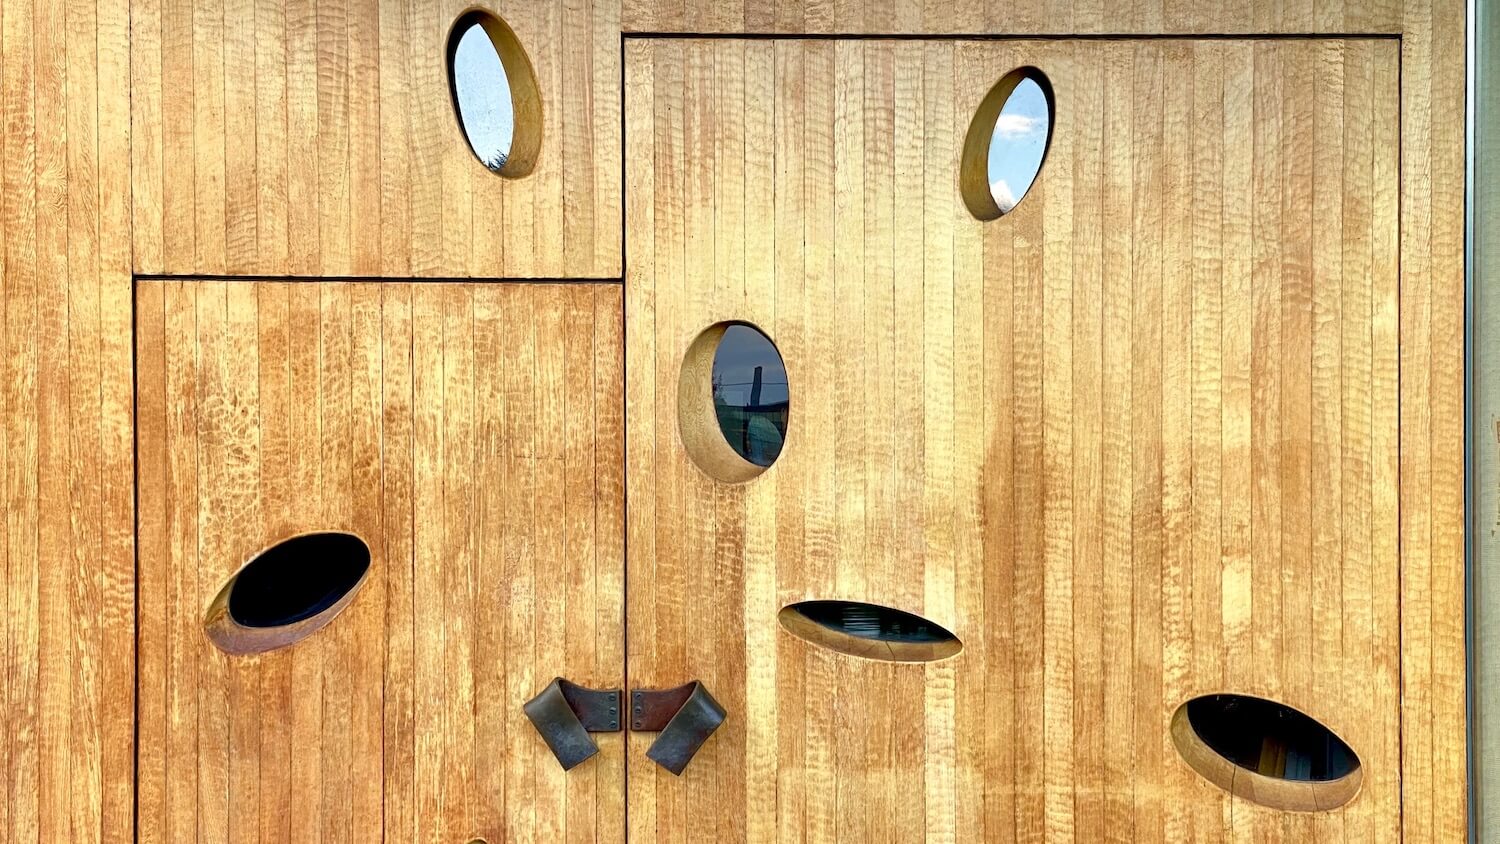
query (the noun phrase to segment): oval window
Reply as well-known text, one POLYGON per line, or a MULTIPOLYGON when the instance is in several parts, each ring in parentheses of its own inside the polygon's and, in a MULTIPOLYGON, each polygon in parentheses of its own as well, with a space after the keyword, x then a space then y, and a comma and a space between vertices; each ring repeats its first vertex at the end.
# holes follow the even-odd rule
POLYGON ((791 633, 816 645, 850 655, 895 662, 923 662, 944 659, 962 651, 962 643, 953 633, 926 618, 898 609, 869 603, 832 600, 811 600, 788 605, 777 614, 781 624, 791 633))
POLYGON ((448 70, 450 87, 457 119, 473 153, 489 170, 507 177, 521 177, 533 171, 540 149, 541 109, 534 69, 510 27, 502 19, 478 9, 462 15, 455 23, 448 41, 448 70))
POLYGON ((295 536, 272 546, 253 557, 228 581, 210 606, 204 625, 210 637, 222 650, 235 654, 256 653, 291 644, 326 625, 351 601, 369 570, 372 554, 364 541, 352 534, 340 532, 318 532, 295 536))
POLYGON ((741 482, 757 476, 776 461, 782 452, 789 422, 789 384, 784 363, 773 342, 757 328, 746 323, 719 323, 699 335, 686 354, 679 386, 679 413, 684 445, 698 464, 711 475, 726 482, 741 482))
POLYGON ((1035 67, 1022 67, 1006 75, 986 95, 975 115, 968 131, 961 166, 961 191, 972 214, 982 220, 996 219, 1016 207, 1032 188, 1044 162, 1052 133, 1054 102, 1050 81, 1035 67))
POLYGON ((1210 781, 1235 794, 1274 808, 1304 811, 1330 810, 1344 804, 1357 793, 1362 777, 1360 760, 1347 743, 1320 722, 1293 707, 1263 698, 1234 694, 1216 694, 1197 697, 1182 704, 1172 718, 1173 741, 1189 765, 1210 781))

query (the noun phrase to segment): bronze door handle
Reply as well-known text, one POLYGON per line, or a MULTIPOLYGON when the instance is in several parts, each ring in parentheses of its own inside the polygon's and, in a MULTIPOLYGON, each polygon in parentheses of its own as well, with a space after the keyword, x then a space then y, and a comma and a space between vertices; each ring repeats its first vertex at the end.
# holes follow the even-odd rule
POLYGON ((665 690, 638 689, 632 691, 631 730, 660 733, 647 752, 646 756, 675 775, 680 775, 699 749, 724 721, 726 712, 699 681, 693 681, 682 686, 665 690))
POLYGON ((580 686, 559 677, 553 680, 541 693, 523 705, 523 710, 565 771, 570 770, 598 753, 598 747, 588 733, 619 731, 620 690, 596 690, 580 686))

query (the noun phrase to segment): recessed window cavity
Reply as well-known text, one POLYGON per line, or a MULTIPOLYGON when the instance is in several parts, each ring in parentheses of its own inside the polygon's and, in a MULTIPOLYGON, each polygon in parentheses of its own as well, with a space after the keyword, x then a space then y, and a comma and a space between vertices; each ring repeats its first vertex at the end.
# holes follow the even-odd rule
POLYGON ((935 622, 902 610, 870 603, 834 600, 811 600, 788 605, 779 612, 778 619, 787 631, 813 644, 849 655, 894 662, 927 662, 951 657, 962 651, 962 643, 954 634, 935 622))
POLYGON ((1009 73, 994 86, 982 101, 969 127, 961 163, 960 186, 967 207, 977 219, 992 220, 1012 211, 1031 190, 1044 162, 1052 134, 1054 109, 1052 88, 1046 76, 1035 67, 1022 67, 1009 73))
POLYGON ((1173 714, 1172 731, 1174 742, 1188 764, 1208 780, 1237 795, 1271 807, 1299 811, 1316 811, 1337 808, 1355 796, 1362 780, 1361 761, 1347 743, 1320 722, 1290 706, 1262 698, 1235 694, 1212 694, 1188 700, 1173 714))
POLYGON ((767 335, 752 325, 736 321, 712 325, 694 341, 685 357, 679 385, 679 417, 684 446, 696 462, 710 475, 725 482, 743 482, 757 476, 777 460, 784 447, 790 416, 789 380, 781 355, 767 335))
POLYGON ((313 532, 292 537, 268 548, 251 558, 222 588, 205 617, 205 629, 211 640, 226 652, 234 654, 258 653, 292 644, 329 623, 351 601, 368 574, 372 556, 365 542, 353 534, 341 532, 313 532))
POLYGON ((540 150, 541 130, 541 104, 535 74, 528 57, 511 29, 502 19, 478 9, 460 16, 450 33, 447 52, 450 87, 457 119, 473 153, 484 166, 501 176, 520 177, 532 172, 540 150))

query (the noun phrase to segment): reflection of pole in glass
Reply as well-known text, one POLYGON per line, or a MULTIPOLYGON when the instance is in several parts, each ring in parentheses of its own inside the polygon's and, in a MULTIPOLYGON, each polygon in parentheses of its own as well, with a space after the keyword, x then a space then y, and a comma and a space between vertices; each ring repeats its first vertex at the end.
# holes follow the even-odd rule
POLYGON ((742 454, 750 456, 753 462, 761 462, 754 456, 761 450, 752 448, 751 434, 750 427, 755 414, 761 410, 760 401, 763 379, 763 366, 757 364, 753 370, 753 375, 750 400, 743 430, 743 443, 742 454))

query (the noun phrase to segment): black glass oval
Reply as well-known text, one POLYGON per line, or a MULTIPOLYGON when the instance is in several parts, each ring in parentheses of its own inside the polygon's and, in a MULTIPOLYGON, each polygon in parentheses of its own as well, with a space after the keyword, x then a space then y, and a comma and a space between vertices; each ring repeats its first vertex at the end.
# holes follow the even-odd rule
POLYGON ((312 617, 332 607, 360 582, 370 565, 370 550, 361 539, 349 533, 323 532, 293 537, 266 550, 246 565, 236 577, 228 598, 229 617, 242 626, 253 628, 277 627, 295 623, 312 617))
POLYGON ((773 342, 758 329, 747 324, 735 323, 726 328, 715 351, 712 369, 712 385, 714 405, 721 432, 734 451, 747 461, 757 466, 768 467, 776 461, 783 447, 789 416, 788 380, 784 363, 773 342))
POLYGON ((896 609, 868 603, 832 600, 814 600, 793 604, 789 608, 818 624, 835 631, 861 638, 881 641, 925 644, 955 641, 955 636, 944 628, 922 617, 896 609))
POLYGON ((1341 779, 1356 770, 1360 764, 1353 750, 1340 738, 1316 720, 1291 707, 1258 697, 1228 694, 1218 694, 1196 698, 1186 703, 1189 725, 1208 747, 1241 768, 1279 779, 1323 782, 1341 779))

